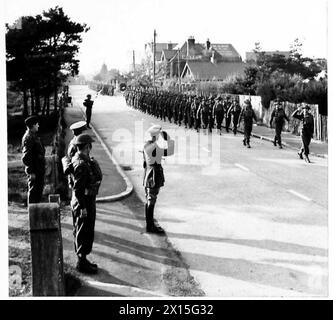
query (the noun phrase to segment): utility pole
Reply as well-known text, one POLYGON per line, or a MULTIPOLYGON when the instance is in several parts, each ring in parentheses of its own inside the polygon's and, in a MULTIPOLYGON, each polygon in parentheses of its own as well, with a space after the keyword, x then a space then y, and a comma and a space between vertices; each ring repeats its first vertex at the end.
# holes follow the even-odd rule
POLYGON ((180 72, 180 49, 178 49, 178 78, 179 90, 179 92, 181 87, 180 72))
POLYGON ((156 30, 154 29, 153 45, 153 85, 155 88, 155 66, 156 50, 156 30))
POLYGON ((135 73, 135 52, 133 49, 133 73, 135 73))

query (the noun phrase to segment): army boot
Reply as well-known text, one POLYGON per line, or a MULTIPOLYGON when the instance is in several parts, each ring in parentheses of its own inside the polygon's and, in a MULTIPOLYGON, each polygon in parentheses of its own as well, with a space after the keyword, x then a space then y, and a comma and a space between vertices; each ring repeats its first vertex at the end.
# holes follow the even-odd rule
POLYGON ((310 163, 311 163, 309 158, 308 155, 306 155, 304 156, 305 162, 310 163))
POLYGON ((297 153, 301 160, 302 158, 303 160, 303 152, 301 149, 301 151, 297 153))
POLYGON ((85 256, 81 255, 78 256, 78 261, 76 267, 77 270, 82 273, 92 274, 96 274, 97 272, 97 264, 95 268, 92 264, 91 265, 88 261, 85 256))
POLYGON ((154 205, 150 204, 151 205, 146 204, 145 206, 146 216, 146 231, 149 233, 163 234, 164 232, 164 231, 161 227, 156 225, 154 219, 154 205))

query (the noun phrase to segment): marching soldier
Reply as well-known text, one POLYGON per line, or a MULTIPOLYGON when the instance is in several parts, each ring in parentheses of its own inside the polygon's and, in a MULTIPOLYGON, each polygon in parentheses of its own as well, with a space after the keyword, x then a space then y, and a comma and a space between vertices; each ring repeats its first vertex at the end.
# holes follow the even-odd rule
POLYGON ((80 272, 93 274, 97 272, 97 265, 87 260, 86 256, 90 254, 92 249, 94 238, 94 233, 96 214, 96 196, 98 193, 102 178, 102 173, 97 161, 90 157, 90 152, 94 141, 88 134, 81 134, 75 138, 75 144, 78 150, 71 161, 72 168, 73 190, 71 203, 73 222, 74 248, 78 259, 76 268, 80 272))
POLYGON ((144 163, 143 161, 144 172, 143 185, 145 189, 146 199, 147 201, 145 205, 146 231, 150 233, 158 233, 156 234, 164 233, 163 229, 159 226, 155 224, 154 217, 154 209, 159 191, 162 186, 164 186, 165 179, 164 178, 163 169, 161 165, 162 156, 168 156, 173 154, 174 148, 174 144, 167 133, 158 125, 155 125, 148 129, 147 133, 151 138, 144 144, 143 153, 144 163), (167 148, 163 149, 157 143, 157 141, 160 136, 167 142, 167 148))
POLYGON ((216 101, 213 108, 213 116, 216 122, 217 130, 219 130, 220 136, 222 132, 222 124, 224 116, 224 110, 223 105, 221 100, 222 100, 221 96, 220 95, 215 99, 216 101))
POLYGON ((289 118, 287 117, 283 108, 282 107, 281 100, 278 98, 275 103, 275 108, 272 113, 271 115, 270 122, 270 126, 272 129, 272 124, 274 120, 275 124, 275 135, 273 143, 275 147, 278 143, 280 149, 282 149, 281 134, 284 123, 284 120, 287 120, 289 123, 289 118))
POLYGON ((309 112, 310 108, 307 104, 301 109, 299 108, 294 111, 291 116, 299 120, 301 120, 302 125, 301 127, 301 131, 302 145, 298 154, 301 159, 303 159, 303 154, 304 152, 304 157, 306 162, 310 163, 309 156, 308 158, 309 152, 309 147, 314 131, 314 119, 311 113, 309 112))
POLYGON ((238 125, 242 120, 243 118, 244 120, 244 134, 243 145, 248 147, 246 148, 251 148, 250 143, 250 138, 252 130, 253 122, 254 119, 257 123, 257 119, 254 111, 251 104, 250 100, 247 99, 244 101, 245 105, 241 112, 238 125))
POLYGON ((225 113, 226 117, 225 118, 225 123, 226 131, 228 134, 229 130, 229 129, 231 121, 231 113, 228 112, 232 104, 230 100, 230 96, 227 96, 225 106, 225 113))
POLYGON ((227 113, 229 114, 227 115, 232 117, 233 127, 233 132, 235 136, 237 133, 237 128, 239 120, 239 117, 241 112, 241 108, 238 101, 236 100, 237 99, 233 100, 232 104, 227 113))
POLYGON ((39 127, 39 121, 37 116, 29 116, 25 121, 27 129, 22 139, 22 161, 25 166, 25 171, 28 177, 28 203, 37 203, 41 201, 43 191, 44 187, 45 165, 45 150, 43 145, 40 139, 37 134, 39 127))

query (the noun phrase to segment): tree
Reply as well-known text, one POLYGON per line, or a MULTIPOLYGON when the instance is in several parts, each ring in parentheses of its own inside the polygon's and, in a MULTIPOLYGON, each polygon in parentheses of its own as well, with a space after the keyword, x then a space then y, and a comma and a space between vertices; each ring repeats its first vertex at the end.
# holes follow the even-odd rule
POLYGON ((14 87, 22 91, 24 96, 24 106, 23 115, 28 116, 28 90, 30 97, 31 113, 38 113, 40 110, 40 95, 44 95, 44 106, 42 112, 49 113, 49 107, 50 95, 54 93, 54 107, 57 108, 57 94, 59 86, 66 81, 68 77, 77 75, 79 70, 79 62, 75 57, 79 49, 79 45, 82 41, 81 34, 89 30, 86 25, 73 22, 64 12, 63 9, 57 6, 46 11, 41 15, 34 16, 27 16, 22 18, 22 28, 18 29, 11 28, 7 25, 6 39, 7 77, 9 81, 14 81, 14 87))

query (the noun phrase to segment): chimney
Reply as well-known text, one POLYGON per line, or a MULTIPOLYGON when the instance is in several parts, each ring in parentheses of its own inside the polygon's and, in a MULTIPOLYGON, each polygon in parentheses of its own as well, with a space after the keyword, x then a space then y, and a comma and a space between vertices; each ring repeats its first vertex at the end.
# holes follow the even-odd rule
POLYGON ((195 40, 193 36, 190 36, 187 41, 187 56, 191 56, 191 54, 190 54, 192 49, 194 48, 195 40))
POLYGON ((172 50, 173 49, 173 45, 170 41, 167 45, 167 50, 172 50))
POLYGON ((211 45, 211 44, 209 40, 210 39, 207 39, 206 44, 206 50, 209 50, 211 45))

